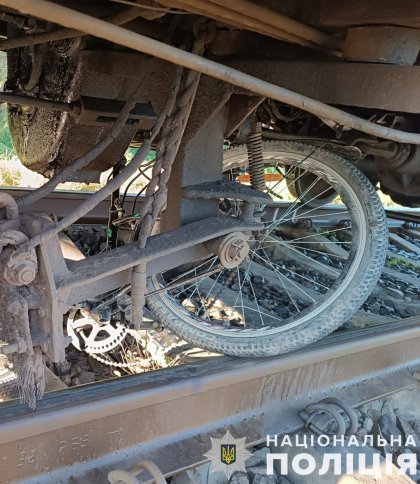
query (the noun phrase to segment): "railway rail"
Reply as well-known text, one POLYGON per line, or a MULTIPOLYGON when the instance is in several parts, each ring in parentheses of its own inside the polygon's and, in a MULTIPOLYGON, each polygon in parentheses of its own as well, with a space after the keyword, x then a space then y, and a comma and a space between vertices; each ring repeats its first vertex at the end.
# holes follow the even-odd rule
MULTIPOLYGON (((78 191, 54 191, 44 198, 35 202, 29 207, 25 207, 21 212, 43 212, 49 214, 52 210, 59 221, 70 213, 82 202, 90 198, 93 193, 78 191)), ((77 223, 88 224, 106 224, 108 220, 110 207, 110 197, 97 205, 94 209, 77 221, 77 223)), ((34 191, 29 189, 15 188, 6 188, 2 187, 0 191, 10 194, 16 199, 34 191)), ((131 211, 134 204, 135 196, 129 195, 126 198, 127 210, 131 211)))
POLYGON ((4 403, 0 409, 1 482, 86 483, 107 482, 107 474, 112 470, 129 468, 139 461, 150 459, 168 476, 204 461, 203 454, 209 450, 211 436, 221 435, 228 427, 236 437, 245 437, 249 446, 266 440, 266 434, 288 433, 303 427, 298 412, 308 404, 328 395, 341 398, 353 406, 420 384, 413 373, 419 368, 420 318, 416 317, 368 329, 347 331, 327 337, 322 341, 297 352, 279 357, 253 360, 218 357, 187 365, 47 394, 34 413, 15 402, 4 403))

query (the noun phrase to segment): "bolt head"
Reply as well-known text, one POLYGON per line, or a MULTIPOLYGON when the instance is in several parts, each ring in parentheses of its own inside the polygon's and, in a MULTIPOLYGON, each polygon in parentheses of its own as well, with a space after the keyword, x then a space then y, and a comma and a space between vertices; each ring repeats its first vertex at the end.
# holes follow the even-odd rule
POLYGON ((34 279, 36 274, 32 267, 30 268, 26 266, 27 267, 23 267, 19 270, 18 275, 19 278, 22 283, 27 284, 31 283, 34 279))
POLYGON ((9 271, 9 281, 15 285, 21 286, 30 284, 35 279, 37 271, 36 264, 32 261, 27 260, 18 263, 12 267, 9 271))

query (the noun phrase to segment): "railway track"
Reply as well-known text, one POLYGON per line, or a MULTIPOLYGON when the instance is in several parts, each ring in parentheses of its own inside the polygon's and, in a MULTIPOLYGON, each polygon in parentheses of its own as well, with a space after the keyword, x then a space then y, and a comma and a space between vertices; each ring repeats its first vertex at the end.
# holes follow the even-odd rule
MULTIPOLYGON (((278 434, 291 432, 303 426, 298 412, 309 403, 327 396, 340 397, 353 406, 417 385, 418 381, 413 375, 420 366, 420 316, 396 319, 359 311, 351 325, 304 349, 278 357, 253 360, 216 356, 200 358, 178 366, 47 393, 34 414, 16 401, 5 402, 0 407, 0 451, 7 465, 0 464, 2 475, 0 482, 94 483, 106 482, 108 472, 117 469, 127 469, 140 460, 151 459, 168 476, 204 461, 203 455, 209 450, 210 436, 219 435, 229 428, 236 437, 246 437, 248 446, 263 442, 267 433, 278 434)), ((36 209, 50 211, 52 206, 57 217, 62 217, 88 194, 54 193, 36 209)), ((94 213, 78 222, 82 224, 102 224, 106 222, 109 208, 108 202, 103 202, 94 213)), ((395 232, 404 230, 402 221, 391 218, 389 224, 397 249, 409 248, 409 243, 395 232)), ((388 267, 383 274, 414 284, 416 280, 413 276, 388 267)), ((377 295, 385 293, 391 297, 388 279, 377 291, 377 295)), ((417 261, 401 255, 396 251, 390 257, 417 261)), ((330 208, 318 210, 320 215, 332 213, 330 208)), ((23 192, 10 190, 16 196, 23 192)), ((331 225, 338 223, 332 216, 331 225)), ((410 218, 417 212, 410 211, 410 218)))

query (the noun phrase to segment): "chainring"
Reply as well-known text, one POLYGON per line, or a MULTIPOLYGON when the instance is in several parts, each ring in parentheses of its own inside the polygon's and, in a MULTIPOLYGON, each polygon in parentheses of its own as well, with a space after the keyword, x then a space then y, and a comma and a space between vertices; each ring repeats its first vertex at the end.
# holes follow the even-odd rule
POLYGON ((103 322, 99 322, 87 315, 80 318, 75 319, 79 313, 78 311, 72 311, 67 320, 67 334, 72 338, 72 343, 78 350, 86 352, 90 354, 103 354, 108 352, 115 348, 124 340, 128 333, 128 328, 119 323, 103 322))

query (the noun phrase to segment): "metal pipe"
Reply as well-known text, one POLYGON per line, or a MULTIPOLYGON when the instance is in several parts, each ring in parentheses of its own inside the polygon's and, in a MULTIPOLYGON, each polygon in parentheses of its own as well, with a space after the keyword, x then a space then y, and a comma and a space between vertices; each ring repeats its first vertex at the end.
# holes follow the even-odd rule
POLYGON ((0 4, 29 15, 37 16, 52 22, 70 27, 76 27, 92 35, 126 47, 134 50, 139 51, 202 73, 263 96, 277 100, 308 112, 320 118, 333 121, 339 125, 344 126, 378 137, 408 144, 420 144, 420 134, 410 133, 381 126, 287 89, 272 84, 221 64, 144 36, 110 24, 104 21, 65 7, 43 0, 0 0, 0 4))
POLYGON ((189 11, 193 13, 205 16, 222 23, 226 23, 237 28, 244 29, 259 33, 282 41, 289 42, 311 48, 318 47, 316 44, 297 36, 272 27, 256 19, 252 19, 223 6, 214 5, 210 6, 208 2, 204 3, 198 2, 194 0, 162 0, 161 3, 189 11))
MULTIPOLYGON (((71 38, 83 36, 85 33, 75 29, 63 28, 43 33, 24 36, 5 40, 0 42, 0 51, 5 51, 16 48, 29 46, 71 38)), ((139 17, 141 13, 137 7, 133 7, 124 10, 105 19, 107 21, 116 25, 123 25, 139 17)))
MULTIPOLYGON (((343 42, 339 39, 329 34, 285 16, 277 12, 246 0, 210 0, 212 4, 222 5, 237 12, 246 13, 246 17, 254 18, 278 29, 294 35, 318 45, 329 48, 341 49, 343 42)), ((202 2, 202 0, 197 0, 202 2)))
POLYGON ((0 103, 7 103, 12 104, 29 106, 38 108, 63 112, 74 113, 76 107, 76 103, 69 103, 36 98, 30 97, 31 96, 18 95, 10 93, 0 92, 0 103))
POLYGON ((258 6, 246 0, 211 0, 210 2, 201 0, 162 0, 162 3, 166 5, 173 5, 175 1, 178 7, 204 14, 212 19, 215 14, 224 22, 237 25, 248 30, 260 32, 273 37, 311 47, 320 46, 332 49, 341 50, 342 45, 342 41, 328 34, 282 15, 276 12, 261 6, 258 6))

